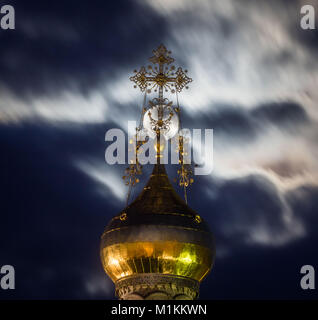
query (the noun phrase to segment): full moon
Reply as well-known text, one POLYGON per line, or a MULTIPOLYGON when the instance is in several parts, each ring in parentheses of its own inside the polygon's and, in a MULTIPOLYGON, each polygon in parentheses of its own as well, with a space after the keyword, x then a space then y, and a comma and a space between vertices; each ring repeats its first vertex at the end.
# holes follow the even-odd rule
MULTIPOLYGON (((170 112, 174 112, 170 120, 166 123, 167 125, 162 127, 161 132, 161 133, 167 141, 168 140, 174 137, 177 133, 179 129, 179 120, 177 115, 173 110, 169 110, 165 107, 162 120, 164 121, 164 122, 168 120, 170 116, 170 112)), ((146 131, 150 138, 154 138, 156 137, 156 133, 154 129, 154 127, 151 121, 151 118, 156 121, 158 120, 158 111, 159 105, 156 105, 149 109, 148 109, 144 115, 143 121, 143 125, 146 130, 146 131)))

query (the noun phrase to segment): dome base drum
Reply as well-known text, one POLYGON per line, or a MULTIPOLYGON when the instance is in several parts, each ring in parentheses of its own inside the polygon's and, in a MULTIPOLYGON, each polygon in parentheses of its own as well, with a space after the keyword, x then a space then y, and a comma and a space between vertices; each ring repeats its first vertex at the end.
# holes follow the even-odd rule
POLYGON ((197 298, 199 293, 199 282, 185 277, 178 277, 167 274, 149 273, 141 275, 125 277, 115 283, 116 289, 116 294, 120 300, 193 300, 197 298))

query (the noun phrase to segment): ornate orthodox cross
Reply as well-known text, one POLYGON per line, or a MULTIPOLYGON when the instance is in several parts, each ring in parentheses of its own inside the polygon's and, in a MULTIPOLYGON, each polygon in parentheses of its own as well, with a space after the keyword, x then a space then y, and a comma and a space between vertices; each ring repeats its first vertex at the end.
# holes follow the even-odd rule
POLYGON ((180 66, 176 71, 176 67, 174 65, 168 66, 175 60, 170 56, 171 52, 167 50, 165 46, 162 44, 155 50, 153 50, 153 56, 148 60, 156 66, 148 65, 146 69, 143 65, 139 71, 135 70, 134 69, 135 75, 129 78, 135 83, 134 87, 136 88, 138 86, 143 93, 146 89, 149 94, 153 88, 155 92, 159 91, 159 102, 163 102, 163 90, 165 89, 166 92, 171 91, 170 93, 181 92, 184 87, 188 90, 188 84, 193 80, 187 76, 187 70, 183 70, 180 66))

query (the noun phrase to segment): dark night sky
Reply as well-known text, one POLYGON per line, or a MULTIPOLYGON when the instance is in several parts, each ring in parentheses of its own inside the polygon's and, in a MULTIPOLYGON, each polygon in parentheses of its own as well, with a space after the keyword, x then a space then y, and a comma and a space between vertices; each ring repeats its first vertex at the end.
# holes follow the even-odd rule
POLYGON ((184 111, 184 126, 191 128, 214 128, 214 169, 211 176, 197 177, 189 196, 190 205, 208 221, 216 237, 217 257, 213 271, 203 283, 201 289, 201 299, 312 299, 318 297, 317 291, 300 290, 300 267, 308 263, 318 269, 317 241, 318 205, 318 168, 317 164, 318 118, 317 102, 318 62, 317 30, 305 31, 299 27, 301 1, 204 0, 84 1, 20 1, 0 2, 13 5, 16 11, 16 30, 0 31, 0 144, 1 148, 0 205, 0 266, 10 264, 16 268, 16 290, 0 291, 0 299, 112 299, 114 287, 104 273, 99 258, 99 239, 108 220, 123 208, 126 189, 121 179, 125 166, 108 166, 104 160, 106 130, 115 127, 126 129, 127 120, 138 120, 143 95, 132 87, 129 77, 134 69, 146 63, 153 49, 163 42, 171 51, 176 63, 187 69, 194 81, 189 90, 179 97, 184 111))

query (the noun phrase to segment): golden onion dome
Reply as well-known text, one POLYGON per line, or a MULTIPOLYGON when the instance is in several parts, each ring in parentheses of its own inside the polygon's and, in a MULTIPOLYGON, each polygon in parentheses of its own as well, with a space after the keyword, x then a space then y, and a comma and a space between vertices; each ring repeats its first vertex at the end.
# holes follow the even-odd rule
MULTIPOLYGON (((181 199, 172 186, 169 181, 164 165, 156 164, 148 182, 137 199, 111 220, 107 226, 101 238, 101 246, 100 251, 102 263, 105 271, 111 279, 115 282, 117 295, 122 296, 123 292, 118 292, 123 288, 138 286, 140 295, 140 288, 145 288, 147 294, 152 293, 146 287, 153 288, 153 283, 157 284, 186 287, 187 290, 183 289, 174 291, 180 299, 195 298, 198 294, 199 284, 211 270, 215 254, 214 241, 205 221, 181 199)), ((137 295, 132 292, 135 300, 137 295)), ((157 294, 155 299, 159 299, 157 294)))

